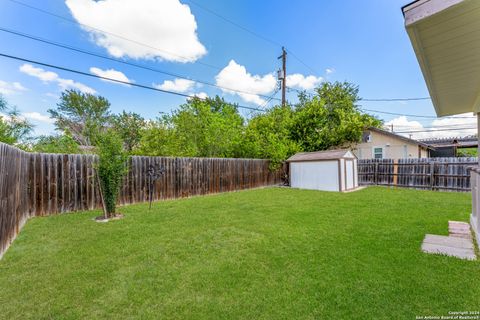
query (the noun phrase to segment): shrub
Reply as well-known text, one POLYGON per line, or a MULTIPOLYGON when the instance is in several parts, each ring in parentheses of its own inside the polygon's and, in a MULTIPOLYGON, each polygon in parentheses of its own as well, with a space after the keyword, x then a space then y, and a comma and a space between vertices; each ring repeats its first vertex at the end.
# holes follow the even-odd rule
POLYGON ((123 141, 117 133, 110 129, 99 135, 96 148, 97 154, 99 158, 98 167, 98 176, 101 188, 103 198, 105 219, 115 216, 117 198, 121 182, 123 177, 127 171, 126 162, 127 158, 127 154, 123 147, 123 141))

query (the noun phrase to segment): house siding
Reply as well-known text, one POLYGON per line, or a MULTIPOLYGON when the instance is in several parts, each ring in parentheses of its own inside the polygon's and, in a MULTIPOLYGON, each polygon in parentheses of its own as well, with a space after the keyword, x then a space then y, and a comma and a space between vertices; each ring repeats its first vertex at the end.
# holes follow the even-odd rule
POLYGON ((389 136, 374 131, 370 131, 370 142, 358 143, 353 150, 358 159, 370 159, 374 158, 373 153, 373 148, 383 148, 383 158, 388 159, 417 158, 424 158, 428 157, 428 150, 414 143, 406 141, 402 139, 389 136))

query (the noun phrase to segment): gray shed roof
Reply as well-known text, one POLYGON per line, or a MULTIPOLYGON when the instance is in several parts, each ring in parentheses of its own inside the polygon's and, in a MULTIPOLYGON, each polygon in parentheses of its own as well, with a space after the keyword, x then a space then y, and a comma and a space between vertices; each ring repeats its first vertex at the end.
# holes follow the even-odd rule
POLYGON ((313 161, 330 160, 343 159, 341 158, 348 159, 352 159, 356 158, 354 154, 349 150, 347 149, 343 149, 339 150, 330 150, 326 151, 308 152, 298 153, 287 159, 287 162, 294 162, 313 161))

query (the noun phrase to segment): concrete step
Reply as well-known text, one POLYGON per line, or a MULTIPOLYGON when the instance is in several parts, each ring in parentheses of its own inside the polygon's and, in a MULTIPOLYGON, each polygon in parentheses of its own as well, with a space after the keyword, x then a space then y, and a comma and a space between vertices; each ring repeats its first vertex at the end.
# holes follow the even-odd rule
POLYGON ((423 243, 427 243, 431 244, 447 246, 458 248, 470 249, 474 249, 473 242, 467 239, 455 237, 438 235, 426 234, 423 243))
POLYGON ((461 221, 449 221, 449 226, 457 226, 470 228, 470 227, 469 223, 461 221))
POLYGON ((472 240, 472 238, 471 234, 459 233, 450 233, 450 237, 460 238, 472 240))
POLYGON ((454 247, 428 243, 422 243, 422 251, 426 253, 436 254, 440 254, 455 257, 462 259, 471 260, 476 260, 476 256, 473 249, 458 248, 454 247))

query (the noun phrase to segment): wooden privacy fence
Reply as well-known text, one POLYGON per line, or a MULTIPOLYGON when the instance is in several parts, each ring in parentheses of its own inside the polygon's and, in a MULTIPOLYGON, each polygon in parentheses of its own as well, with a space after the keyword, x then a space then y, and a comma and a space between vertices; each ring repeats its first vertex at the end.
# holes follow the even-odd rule
MULTIPOLYGON (((95 155, 73 155, 28 153, 11 146, 0 143, 0 256, 18 232, 23 224, 29 217, 100 208, 101 202, 98 186, 95 176, 94 169, 97 159, 95 155)), ((150 192, 154 200, 171 199, 231 191, 280 184, 283 177, 282 170, 273 171, 269 170, 269 161, 256 159, 189 158, 145 157, 134 156, 129 159, 129 170, 123 181, 118 200, 118 204, 130 204, 148 201, 150 192), (165 169, 164 173, 153 184, 153 190, 150 190, 148 172, 152 167, 165 169)))
POLYGON ((379 185, 403 187, 421 189, 452 191, 470 191, 470 168, 478 164, 477 158, 421 158, 419 159, 401 159, 397 160, 387 159, 377 159, 359 160, 358 165, 359 185, 379 185))

